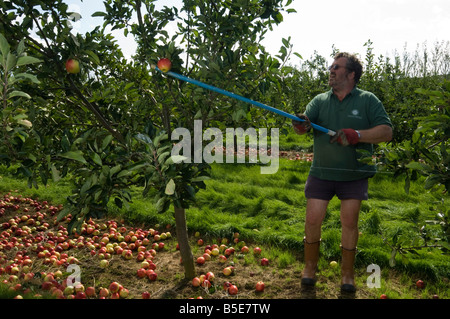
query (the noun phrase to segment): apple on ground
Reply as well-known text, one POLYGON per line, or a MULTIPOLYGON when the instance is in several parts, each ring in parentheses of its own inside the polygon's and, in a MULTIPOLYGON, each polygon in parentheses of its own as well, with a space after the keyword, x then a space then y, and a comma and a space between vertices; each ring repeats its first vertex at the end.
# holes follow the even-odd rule
POLYGON ((75 296, 75 299, 86 299, 87 297, 84 291, 78 291, 75 296))
POLYGON ((202 283, 201 286, 204 288, 210 288, 212 284, 211 283, 209 280, 205 279, 202 283))
POLYGON ((205 263, 205 259, 202 255, 201 257, 198 257, 196 261, 198 263, 196 264, 203 265, 205 263))
POLYGON ((425 285, 424 281, 420 280, 419 279, 416 283, 416 285, 419 289, 423 289, 425 286, 425 285))
POLYGON ((255 288, 257 292, 263 292, 265 288, 265 286, 264 282, 260 281, 258 283, 257 281, 255 288))
POLYGON ((195 277, 192 281, 192 285, 195 287, 199 287, 201 283, 201 282, 199 277, 195 277))
POLYGON ((269 264, 269 260, 266 258, 262 258, 261 261, 261 265, 264 266, 268 266, 269 264))
POLYGON ((142 299, 150 299, 150 293, 147 291, 146 291, 142 293, 142 299))
POLYGON ((147 270, 145 268, 141 268, 137 270, 137 275, 139 278, 143 278, 147 276, 147 270))
POLYGON ((109 265, 109 261, 106 259, 102 259, 100 262, 100 267, 103 268, 107 268, 109 265))
POLYGON ((260 247, 255 247, 253 251, 255 255, 257 255, 261 254, 261 250, 262 251, 260 247))
POLYGON ((227 290, 230 295, 236 295, 238 293, 238 289, 236 285, 230 285, 232 286, 228 287, 228 290, 227 290))
POLYGON ((148 271, 147 269, 147 274, 148 278, 152 281, 155 281, 157 278, 157 274, 154 270, 150 269, 148 271))
POLYGON ((120 289, 119 294, 121 298, 127 298, 129 294, 129 290, 125 288, 121 288, 123 289, 120 289))
POLYGON ((380 299, 388 299, 387 295, 385 294, 381 294, 380 297, 380 299))
POLYGON ((335 261, 331 261, 330 264, 331 267, 334 268, 339 264, 335 261))
POLYGON ((101 288, 99 292, 99 297, 103 297, 104 298, 108 297, 110 293, 108 289, 106 288, 101 288))
POLYGON ((211 282, 213 282, 215 278, 215 276, 213 272, 208 272, 206 275, 206 279, 210 281, 211 282))
POLYGON ((112 282, 109 287, 109 291, 112 293, 117 293, 120 289, 120 284, 117 282, 112 282))
POLYGON ((217 258, 219 258, 219 262, 221 263, 225 263, 227 261, 227 257, 223 255, 221 255, 217 258))
POLYGON ((232 268, 230 267, 225 267, 223 270, 223 274, 226 276, 230 276, 232 273, 232 268))
POLYGON ((87 287, 86 286, 85 292, 87 297, 94 297, 95 295, 95 288, 91 286, 87 287))

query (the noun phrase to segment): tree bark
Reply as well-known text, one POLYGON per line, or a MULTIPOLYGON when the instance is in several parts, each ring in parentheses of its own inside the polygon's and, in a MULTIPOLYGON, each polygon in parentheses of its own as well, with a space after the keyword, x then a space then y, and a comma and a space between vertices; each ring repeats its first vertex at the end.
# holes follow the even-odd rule
POLYGON ((181 255, 182 260, 185 271, 185 278, 189 280, 195 278, 195 269, 194 260, 188 238, 186 219, 185 208, 179 208, 175 207, 175 217, 177 237, 181 255))

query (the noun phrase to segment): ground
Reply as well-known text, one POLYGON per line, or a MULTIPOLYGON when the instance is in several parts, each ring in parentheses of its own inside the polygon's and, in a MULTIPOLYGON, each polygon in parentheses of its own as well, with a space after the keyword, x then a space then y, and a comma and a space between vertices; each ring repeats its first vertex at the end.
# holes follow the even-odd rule
MULTIPOLYGON (((339 286, 339 267, 323 267, 319 269, 317 288, 313 291, 302 291, 300 284, 303 257, 299 254, 294 262, 283 265, 277 260, 269 260, 269 266, 262 266, 260 261, 271 248, 260 246, 262 250, 261 254, 253 254, 257 243, 247 243, 236 234, 231 238, 203 238, 204 242, 201 246, 196 243, 202 234, 192 234, 191 245, 195 260, 204 254, 207 247, 216 244, 220 247, 224 240, 228 241, 219 254, 225 254, 224 247, 235 247, 235 252, 230 255, 225 263, 219 262, 218 256, 213 256, 202 265, 196 265, 197 277, 212 271, 215 276, 211 288, 194 287, 191 280, 185 280, 184 269, 180 262, 180 255, 172 225, 128 225, 126 221, 113 219, 91 220, 84 224, 81 234, 68 236, 67 229, 68 219, 56 223, 56 217, 61 208, 35 199, 26 199, 17 194, 10 193, 0 197, 0 222, 1 226, 0 243, 0 279, 6 289, 0 289, 0 298, 13 298, 19 295, 25 298, 74 298, 76 294, 62 293, 67 285, 67 279, 78 274, 84 289, 94 286, 96 295, 90 298, 99 298, 100 288, 108 288, 112 282, 117 282, 129 291, 127 298, 142 299, 142 292, 149 292, 152 299, 186 299, 190 298, 235 299, 288 299, 311 298, 324 299, 355 298, 359 299, 378 298, 380 292, 375 289, 368 289, 365 284, 367 276, 364 269, 357 271, 358 292, 352 296, 341 296, 339 286), (146 260, 151 260, 156 266, 157 279, 153 281, 147 277, 139 278, 136 273, 142 266, 142 260, 138 260, 138 244, 145 247, 146 260), (99 257, 101 247, 109 247, 125 246, 132 251, 132 258, 126 259, 114 249, 110 256, 99 257), (238 286, 238 293, 232 296, 223 288, 226 281, 238 286), (223 275, 223 269, 230 265, 236 268, 233 275, 227 276, 223 275), (262 293, 255 290, 255 284, 260 281, 265 282, 265 289, 262 293), (151 251, 153 243, 158 244, 164 241, 164 249, 151 251), (102 268, 99 262, 103 259, 109 260, 109 266, 102 268), (169 234, 169 238, 156 240, 154 235, 169 234), (249 253, 241 253, 240 249, 244 246, 249 247, 249 253), (68 268, 71 263, 80 267, 74 270, 68 268), (54 280, 44 278, 49 274, 53 275, 54 280), (25 259, 30 259, 30 265, 26 266, 25 259), (148 243, 144 244, 143 238, 148 238, 148 243), (43 250, 46 256, 39 255, 43 250), (50 281, 46 288, 45 281, 50 281), (63 248, 65 242, 69 247, 63 248), (31 272, 31 278, 26 279, 31 272), (132 247, 133 240, 136 245, 132 247)), ((394 275, 390 281, 391 285, 402 285, 394 275)))

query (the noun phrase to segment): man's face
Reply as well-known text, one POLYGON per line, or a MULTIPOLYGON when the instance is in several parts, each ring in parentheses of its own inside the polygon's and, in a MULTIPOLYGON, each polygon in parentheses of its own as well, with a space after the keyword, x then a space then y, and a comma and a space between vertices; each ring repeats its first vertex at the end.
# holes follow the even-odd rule
POLYGON ((338 88, 346 86, 348 84, 353 81, 353 72, 350 73, 348 69, 346 67, 347 59, 345 58, 337 58, 333 63, 330 68, 329 79, 329 86, 333 88, 338 88))

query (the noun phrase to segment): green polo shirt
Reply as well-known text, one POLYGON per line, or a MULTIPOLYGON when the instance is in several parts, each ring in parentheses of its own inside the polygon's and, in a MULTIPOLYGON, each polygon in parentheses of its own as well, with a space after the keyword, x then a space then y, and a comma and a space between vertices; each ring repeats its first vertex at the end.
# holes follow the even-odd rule
MULTIPOLYGON (((305 113, 311 122, 335 131, 346 128, 351 128, 357 130, 365 130, 382 124, 392 126, 390 119, 385 110, 381 102, 373 93, 361 90, 355 87, 344 99, 342 102, 334 95, 332 90, 318 95, 307 105, 305 113)), ((361 179, 371 177, 375 174, 376 168, 372 165, 363 164, 357 160, 362 156, 356 151, 363 148, 373 154, 373 144, 359 143, 355 145, 343 146, 337 142, 332 144, 330 142, 330 136, 317 130, 314 130, 314 157, 310 172, 311 175, 324 180, 343 181, 348 181, 361 179)))

